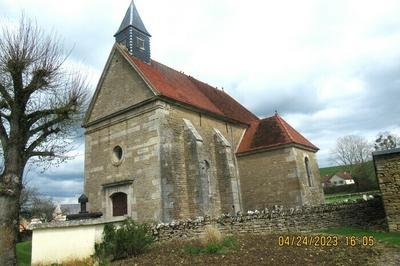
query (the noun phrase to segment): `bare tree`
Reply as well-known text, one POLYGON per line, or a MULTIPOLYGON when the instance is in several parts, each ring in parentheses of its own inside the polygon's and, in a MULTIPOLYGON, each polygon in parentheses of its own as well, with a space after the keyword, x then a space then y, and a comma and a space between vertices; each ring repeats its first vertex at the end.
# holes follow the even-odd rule
POLYGON ((63 66, 67 56, 62 48, 58 39, 53 35, 47 35, 34 23, 22 17, 17 29, 3 28, 0 38, 0 139, 4 165, 0 177, 0 265, 16 265, 15 243, 17 238, 21 189, 24 170, 28 162, 45 163, 64 160, 71 143, 71 138, 82 118, 87 98, 87 87, 82 75, 69 71, 63 66))
POLYGON ((24 186, 21 192, 20 199, 20 217, 27 219, 38 218, 44 222, 48 222, 52 220, 52 215, 54 210, 56 206, 51 198, 46 197, 40 194, 37 188, 35 187, 24 185, 24 186))
POLYGON ((339 165, 346 166, 352 166, 366 162, 371 159, 371 146, 366 139, 360 136, 352 135, 341 137, 337 139, 336 145, 331 151, 331 159, 339 165))
POLYGON ((377 138, 375 141, 374 146, 375 150, 384 150, 393 149, 399 146, 400 146, 400 138, 396 135, 387 131, 386 131, 378 134, 377 138))

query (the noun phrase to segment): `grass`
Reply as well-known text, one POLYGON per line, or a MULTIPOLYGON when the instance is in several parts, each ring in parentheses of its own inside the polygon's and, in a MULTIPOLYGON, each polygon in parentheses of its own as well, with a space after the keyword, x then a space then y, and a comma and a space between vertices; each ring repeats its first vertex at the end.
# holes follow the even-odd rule
POLYGON ((16 248, 17 256, 17 264, 20 266, 27 266, 31 265, 31 241, 24 241, 26 242, 21 242, 17 244, 16 248))
POLYGON ((212 242, 205 244, 188 244, 184 246, 184 250, 186 253, 193 254, 207 254, 224 253, 230 249, 234 249, 236 246, 236 242, 233 236, 225 236, 222 240, 221 242, 212 242))
POLYGON ((372 236, 377 240, 383 241, 399 247, 400 247, 400 233, 374 231, 355 228, 341 227, 339 228, 332 228, 321 231, 321 233, 328 234, 332 234, 348 236, 354 236, 358 237, 367 236, 372 236))
POLYGON ((364 194, 369 195, 373 195, 380 194, 380 192, 378 191, 368 191, 370 192, 356 193, 353 194, 345 193, 325 194, 325 203, 330 204, 335 203, 339 203, 347 201, 345 200, 351 201, 355 201, 359 199, 362 199, 364 194))

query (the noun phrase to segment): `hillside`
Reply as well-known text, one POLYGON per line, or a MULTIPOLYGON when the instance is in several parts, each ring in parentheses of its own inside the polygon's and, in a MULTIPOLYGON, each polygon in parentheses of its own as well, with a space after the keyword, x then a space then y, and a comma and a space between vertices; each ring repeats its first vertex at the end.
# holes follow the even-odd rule
POLYGON ((327 175, 331 176, 339 172, 341 172, 345 171, 346 168, 343 166, 330 166, 332 167, 327 167, 321 168, 319 169, 320 173, 321 179, 325 176, 327 175))
POLYGON ((377 179, 376 176, 373 161, 369 161, 361 165, 355 166, 352 168, 349 166, 334 166, 321 168, 319 169, 320 173, 321 181, 322 181, 324 176, 327 175, 331 176, 339 172, 347 171, 351 173, 356 183, 358 183, 358 191, 363 191, 374 190, 378 189, 377 179))
MULTIPOLYGON (((347 171, 355 175, 354 170, 352 171, 350 167, 351 166, 329 166, 331 167, 327 167, 319 168, 321 178, 323 178, 323 176, 327 175, 331 176, 339 172, 347 171)), ((369 161, 364 164, 364 165, 371 177, 375 178, 375 173, 374 168, 373 161, 369 161)))

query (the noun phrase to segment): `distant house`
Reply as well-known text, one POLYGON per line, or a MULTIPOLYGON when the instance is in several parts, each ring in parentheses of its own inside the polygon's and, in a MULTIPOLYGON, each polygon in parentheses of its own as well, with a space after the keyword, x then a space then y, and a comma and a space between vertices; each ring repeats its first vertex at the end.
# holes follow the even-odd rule
POLYGON ((329 183, 334 186, 348 185, 355 184, 354 180, 351 174, 347 172, 342 172, 344 173, 338 173, 334 175, 329 179, 329 183))
POLYGON ((331 176, 327 175, 325 175, 322 179, 322 187, 324 188, 332 186, 332 184, 330 182, 331 176))

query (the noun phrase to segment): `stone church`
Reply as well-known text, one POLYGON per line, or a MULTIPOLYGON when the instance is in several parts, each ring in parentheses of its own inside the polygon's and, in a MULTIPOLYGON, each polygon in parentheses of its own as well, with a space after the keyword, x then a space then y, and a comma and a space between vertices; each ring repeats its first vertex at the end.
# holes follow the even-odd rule
POLYGON ((295 206, 321 204, 323 200, 316 157, 318 148, 293 128, 278 114, 261 120, 225 92, 151 59, 150 52, 150 35, 143 23, 132 1, 115 36, 116 42, 112 49, 87 112, 83 126, 85 130, 85 177, 84 190, 89 199, 88 208, 91 212, 100 211, 106 217, 126 215, 140 221, 159 221, 168 222, 175 219, 192 218, 200 216, 215 216, 225 213, 261 209, 275 205, 295 206))

